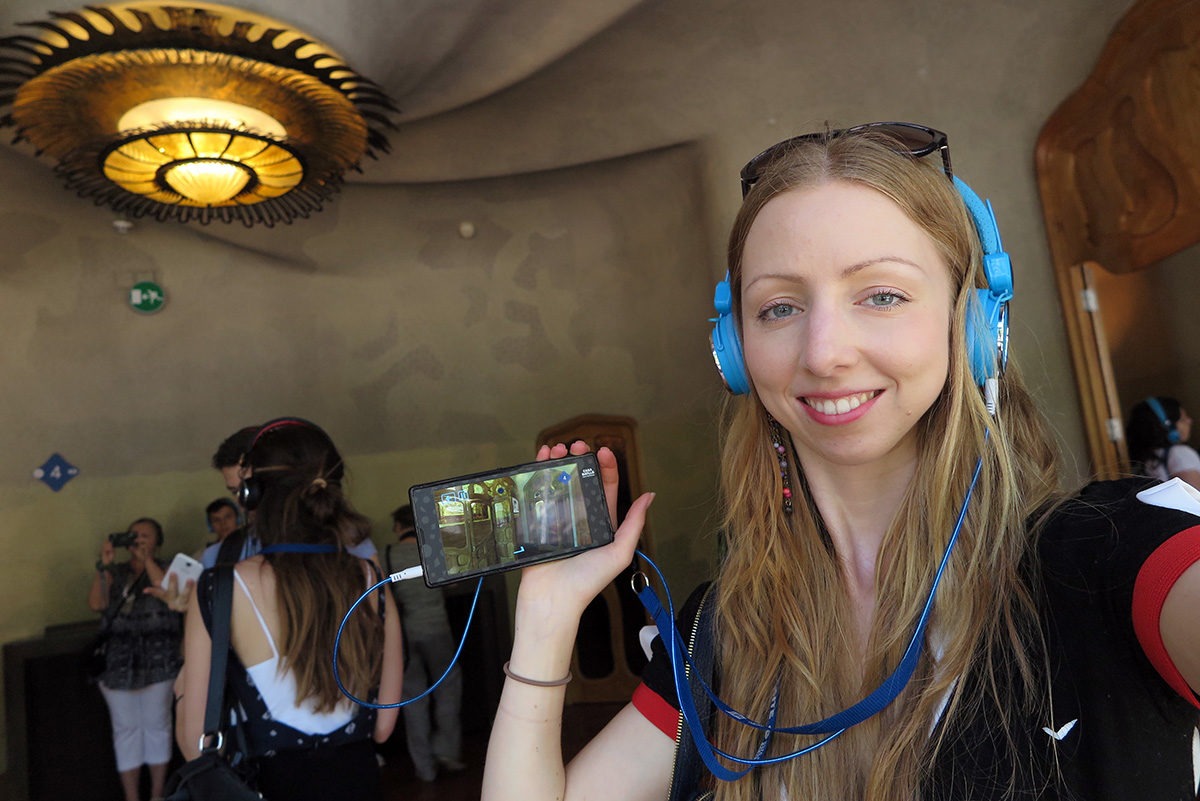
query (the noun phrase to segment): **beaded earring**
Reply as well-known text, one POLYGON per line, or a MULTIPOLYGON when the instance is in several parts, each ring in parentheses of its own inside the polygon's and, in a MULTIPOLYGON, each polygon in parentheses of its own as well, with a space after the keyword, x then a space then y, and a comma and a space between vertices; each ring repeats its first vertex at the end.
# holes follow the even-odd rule
POLYGON ((790 472, 787 457, 787 450, 783 443, 783 438, 779 424, 772 418, 770 422, 772 443, 779 464, 782 487, 783 508, 786 514, 790 515, 793 511, 792 491, 790 485, 790 472))

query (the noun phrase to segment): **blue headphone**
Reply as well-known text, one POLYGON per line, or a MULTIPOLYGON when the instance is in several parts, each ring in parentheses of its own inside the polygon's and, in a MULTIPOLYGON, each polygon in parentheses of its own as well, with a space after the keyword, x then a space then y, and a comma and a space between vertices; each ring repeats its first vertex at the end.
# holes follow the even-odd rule
POLYGON ((1158 398, 1152 396, 1145 399, 1145 404, 1149 407, 1165 430, 1168 443, 1173 445, 1177 444, 1181 441, 1181 437, 1174 423, 1168 417, 1164 408, 1158 398))
POLYGON ((210 515, 223 508, 230 508, 234 510, 238 526, 242 526, 243 524, 241 509, 235 502, 228 498, 219 498, 209 504, 206 510, 205 519, 207 529, 211 534, 213 531, 210 515))
MULTIPOLYGON (((998 228, 990 201, 983 200, 961 179, 954 177, 953 182, 969 212, 981 241, 986 288, 976 289, 975 300, 968 312, 966 324, 967 353, 973 378, 980 387, 1003 372, 1008 356, 1008 303, 1013 296, 1013 277, 1010 257, 1003 249, 998 228)), ((733 311, 732 293, 727 272, 725 278, 717 284, 714 297, 714 306, 718 314, 710 337, 713 356, 718 370, 730 392, 734 394, 748 394, 750 385, 733 311)))

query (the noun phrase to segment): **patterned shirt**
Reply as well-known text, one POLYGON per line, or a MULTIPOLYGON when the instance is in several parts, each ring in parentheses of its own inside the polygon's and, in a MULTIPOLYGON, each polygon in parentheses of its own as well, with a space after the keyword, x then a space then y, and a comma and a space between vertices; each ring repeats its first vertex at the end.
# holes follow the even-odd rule
MULTIPOLYGON (((142 592, 149 582, 145 573, 134 577, 129 561, 112 565, 108 586, 109 639, 106 656, 106 669, 100 679, 109 689, 132 690, 175 678, 182 664, 181 644, 182 632, 182 616, 154 597, 142 592)), ((160 567, 165 571, 168 563, 156 559, 160 567)))

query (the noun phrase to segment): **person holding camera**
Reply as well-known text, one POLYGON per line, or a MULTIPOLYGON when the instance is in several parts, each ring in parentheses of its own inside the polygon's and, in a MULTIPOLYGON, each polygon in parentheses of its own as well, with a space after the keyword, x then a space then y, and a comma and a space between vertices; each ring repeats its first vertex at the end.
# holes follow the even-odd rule
POLYGON ((182 616, 147 590, 159 587, 168 565, 156 557, 163 540, 162 526, 152 518, 138 518, 123 532, 109 535, 102 543, 88 599, 90 609, 104 614, 102 625, 108 633, 104 669, 97 682, 110 712, 117 767, 126 801, 139 801, 139 786, 142 766, 148 766, 152 799, 162 795, 172 748, 172 684, 181 667, 182 616), (128 561, 116 561, 117 549, 127 549, 128 561))
MULTIPOLYGON (((590 601, 630 564, 652 494, 636 499, 610 545, 523 570, 515 606, 513 648, 484 766, 482 801, 717 799, 721 801, 840 799, 851 801, 1058 799, 1177 801, 1196 798, 1200 654, 1200 520, 1188 489, 1143 478, 1093 482, 1072 494, 1061 489, 1056 439, 1007 354, 1007 304, 1014 284, 990 207, 952 173, 946 134, 921 125, 884 122, 793 137, 752 158, 741 171, 743 201, 729 237, 727 277, 717 285, 713 353, 730 392, 721 431, 721 559, 715 580, 678 607, 676 624, 638 587, 661 632, 631 702, 566 766, 561 751, 563 702, 579 620, 590 601)), ((606 489, 616 486, 616 458, 603 447, 597 454, 606 489)), ((569 447, 561 444, 539 450, 540 459, 562 457, 569 447)))
MULTIPOLYGON (((374 710, 351 703, 342 692, 330 667, 335 638, 351 604, 382 577, 375 561, 353 555, 367 537, 370 522, 353 508, 343 491, 344 464, 330 437, 316 425, 293 417, 264 423, 244 454, 239 500, 253 514, 262 549, 231 567, 221 566, 203 572, 189 603, 184 642, 185 663, 178 686, 177 742, 186 759, 196 759, 203 729, 214 625, 229 625, 231 650, 227 674, 229 693, 241 708, 238 725, 245 737, 247 759, 255 770, 257 789, 267 799, 305 800, 380 801, 382 790, 374 744, 390 737, 399 709, 374 710), (232 569, 234 587, 230 620, 212 620, 217 570, 232 569)), ((344 626, 337 665, 342 683, 354 696, 386 704, 400 701, 402 662, 400 618, 391 594, 383 587, 361 602, 344 626)))

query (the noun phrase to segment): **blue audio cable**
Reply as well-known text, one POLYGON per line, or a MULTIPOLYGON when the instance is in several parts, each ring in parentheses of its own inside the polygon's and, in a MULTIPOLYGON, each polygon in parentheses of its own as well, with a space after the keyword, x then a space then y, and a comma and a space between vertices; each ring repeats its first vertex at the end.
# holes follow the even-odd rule
POLYGON ((356 608, 368 597, 386 584, 423 577, 423 569, 421 565, 416 565, 388 576, 367 589, 350 607, 339 625, 332 653, 332 665, 335 681, 342 694, 355 703, 368 708, 377 709, 390 709, 403 707, 425 698, 440 686, 456 665, 466 641, 477 605, 483 582, 482 577, 478 580, 460 642, 449 664, 441 676, 420 694, 412 698, 393 703, 377 704, 354 696, 343 684, 338 667, 338 658, 341 640, 344 628, 356 608))

